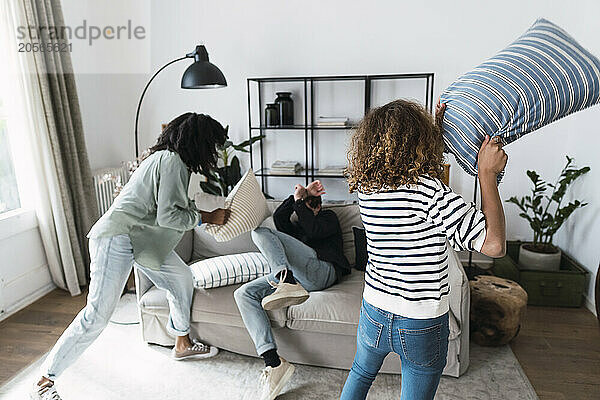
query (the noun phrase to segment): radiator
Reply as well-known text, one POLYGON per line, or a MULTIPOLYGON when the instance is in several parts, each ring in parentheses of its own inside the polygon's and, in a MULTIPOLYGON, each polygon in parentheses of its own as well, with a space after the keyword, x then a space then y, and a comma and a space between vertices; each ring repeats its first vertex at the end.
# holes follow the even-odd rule
POLYGON ((114 200, 115 194, 115 190, 117 187, 121 187, 127 183, 128 179, 128 173, 127 168, 124 164, 123 166, 114 168, 105 168, 94 171, 93 175, 94 187, 97 200, 99 216, 103 215, 110 207, 114 200))

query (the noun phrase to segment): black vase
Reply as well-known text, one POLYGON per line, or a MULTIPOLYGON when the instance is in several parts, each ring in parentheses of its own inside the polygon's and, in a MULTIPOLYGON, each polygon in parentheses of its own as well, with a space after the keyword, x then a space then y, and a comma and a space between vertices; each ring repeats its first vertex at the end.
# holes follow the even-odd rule
POLYGON ((291 98, 291 92, 276 92, 277 97, 275 103, 279 105, 279 121, 281 125, 294 125, 294 109, 293 101, 291 98))
POLYGON ((270 104, 266 104, 265 113, 265 125, 271 127, 280 125, 279 105, 275 103, 268 103, 270 104))

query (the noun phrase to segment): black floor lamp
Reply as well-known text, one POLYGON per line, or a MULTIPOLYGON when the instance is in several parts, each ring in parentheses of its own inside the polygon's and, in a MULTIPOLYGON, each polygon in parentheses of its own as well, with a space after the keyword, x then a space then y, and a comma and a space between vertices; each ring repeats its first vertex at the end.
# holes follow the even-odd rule
POLYGON ((162 66, 150 79, 145 86, 138 103, 135 122, 135 152, 136 160, 139 156, 138 125, 141 105, 145 94, 150 84, 161 71, 170 65, 179 61, 189 58, 193 58, 194 62, 187 68, 182 77, 181 84, 181 88, 186 89, 205 89, 226 87, 227 83, 223 74, 217 66, 209 62, 209 58, 208 53, 204 45, 197 45, 194 51, 182 57, 173 60, 162 66))

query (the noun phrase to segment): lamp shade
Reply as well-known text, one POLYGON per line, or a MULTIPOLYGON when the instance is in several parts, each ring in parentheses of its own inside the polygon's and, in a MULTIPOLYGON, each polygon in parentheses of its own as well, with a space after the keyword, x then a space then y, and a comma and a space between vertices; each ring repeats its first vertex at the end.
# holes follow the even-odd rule
POLYGON ((195 51, 187 55, 189 57, 194 57, 195 62, 186 69, 182 77, 181 84, 181 88, 187 89, 221 88, 227 86, 227 82, 223 74, 217 66, 209 62, 208 54, 204 45, 196 47, 195 51))

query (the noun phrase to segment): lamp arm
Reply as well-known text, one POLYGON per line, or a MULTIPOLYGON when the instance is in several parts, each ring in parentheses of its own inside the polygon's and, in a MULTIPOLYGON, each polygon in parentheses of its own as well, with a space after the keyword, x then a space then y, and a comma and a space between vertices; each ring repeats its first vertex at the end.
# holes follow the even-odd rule
POLYGON ((138 127, 139 117, 142 101, 147 90, 150 84, 159 73, 167 67, 172 64, 179 61, 183 60, 187 58, 192 58, 188 55, 175 59, 169 62, 156 71, 147 83, 144 88, 140 98, 138 104, 136 112, 135 125, 135 152, 136 160, 139 156, 138 133, 138 127))

